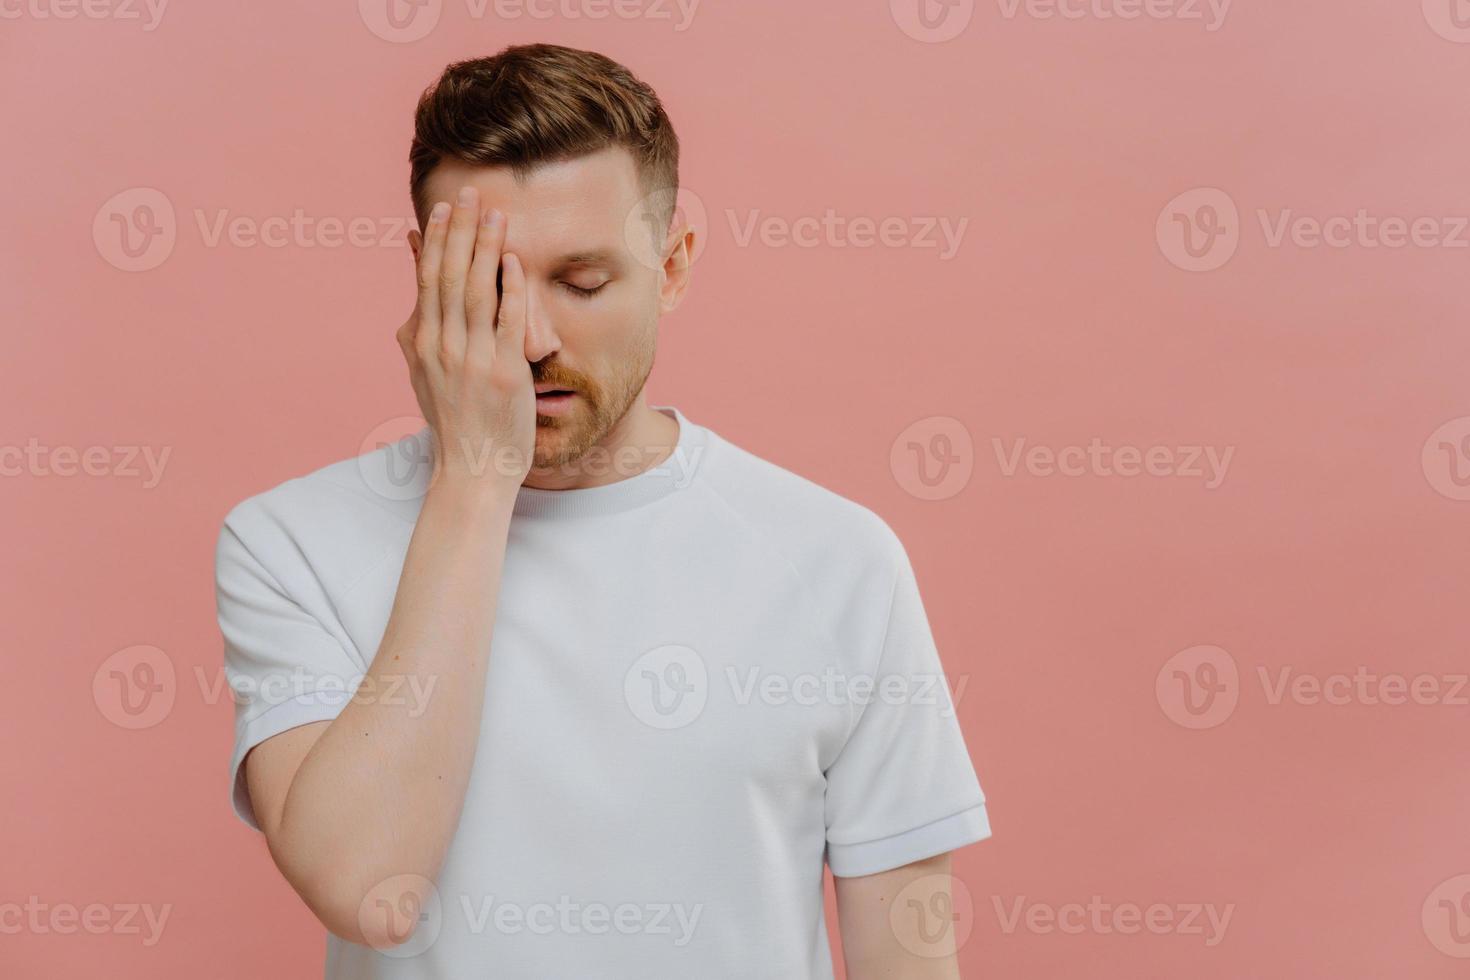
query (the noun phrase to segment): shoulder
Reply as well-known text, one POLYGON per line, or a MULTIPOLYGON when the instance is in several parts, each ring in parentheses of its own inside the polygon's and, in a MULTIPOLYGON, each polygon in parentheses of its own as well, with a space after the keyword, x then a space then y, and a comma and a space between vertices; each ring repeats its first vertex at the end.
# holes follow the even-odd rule
POLYGON ((223 519, 217 546, 217 564, 243 551, 273 572, 281 566, 309 565, 329 575, 349 575, 381 555, 387 546, 411 533, 427 482, 430 463, 425 430, 361 455, 337 460, 313 471, 284 480, 233 505, 223 519))
POLYGON ((704 475, 704 485, 734 520, 741 521, 784 553, 808 580, 829 580, 847 588, 888 590, 906 557, 901 540, 889 523, 871 508, 715 434, 704 475))

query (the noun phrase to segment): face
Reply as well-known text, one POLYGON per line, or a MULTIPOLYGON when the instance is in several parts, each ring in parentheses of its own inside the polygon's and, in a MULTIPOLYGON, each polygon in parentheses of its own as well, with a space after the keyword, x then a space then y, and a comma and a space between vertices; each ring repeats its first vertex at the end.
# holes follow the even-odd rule
MULTIPOLYGON (((676 306, 687 283, 692 233, 680 226, 655 234, 648 216, 635 212, 643 197, 633 156, 618 146, 576 159, 541 165, 521 184, 506 167, 480 167, 447 160, 434 169, 425 184, 427 202, 454 201, 461 186, 476 186, 483 208, 497 207, 507 218, 505 250, 515 254, 524 268, 527 284, 526 356, 539 391, 549 386, 573 392, 571 398, 539 399, 534 467, 567 466, 601 443, 637 402, 654 362, 658 317, 676 306)), ((417 261, 423 239, 413 232, 409 239, 417 261)))

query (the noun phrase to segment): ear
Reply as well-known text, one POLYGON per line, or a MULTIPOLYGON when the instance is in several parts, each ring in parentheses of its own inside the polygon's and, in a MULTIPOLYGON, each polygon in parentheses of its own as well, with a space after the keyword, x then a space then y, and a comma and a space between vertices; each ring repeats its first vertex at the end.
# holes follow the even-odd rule
MULTIPOLYGON (((696 231, 686 222, 677 219, 673 224, 664 245, 665 260, 661 269, 660 312, 669 313, 678 306, 689 283, 692 271, 691 264, 696 242, 696 231)), ((682 213, 675 213, 682 219, 682 213)))
POLYGON ((415 266, 417 265, 422 247, 422 236, 419 230, 415 229, 411 229, 408 233, 407 238, 412 254, 415 266))

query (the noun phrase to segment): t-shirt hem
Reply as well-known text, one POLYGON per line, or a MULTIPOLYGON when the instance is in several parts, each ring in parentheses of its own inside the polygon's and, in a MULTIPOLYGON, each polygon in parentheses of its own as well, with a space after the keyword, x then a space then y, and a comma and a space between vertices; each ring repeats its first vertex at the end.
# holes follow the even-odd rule
POLYGON ((835 877, 853 877, 869 875, 895 868, 989 838, 991 833, 986 805, 983 801, 961 812, 897 834, 871 841, 838 845, 829 843, 827 847, 827 863, 835 877))
POLYGON ((268 739, 293 728, 312 723, 335 719, 351 696, 348 692, 333 689, 305 693, 273 706, 245 725, 236 741, 231 761, 232 801, 235 815, 255 831, 261 829, 255 816, 243 770, 243 760, 250 750, 268 739))

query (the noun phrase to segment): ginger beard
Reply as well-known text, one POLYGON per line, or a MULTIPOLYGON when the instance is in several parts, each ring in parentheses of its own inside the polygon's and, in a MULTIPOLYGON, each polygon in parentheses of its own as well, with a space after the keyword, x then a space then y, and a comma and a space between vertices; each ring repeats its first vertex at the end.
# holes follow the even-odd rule
POLYGON ((601 442, 626 415, 646 383, 654 364, 656 343, 656 321, 637 333, 627 349, 611 358, 610 376, 600 381, 582 372, 569 369, 559 363, 556 355, 531 365, 533 383, 554 385, 574 392, 577 396, 569 413, 556 416, 537 414, 535 444, 532 463, 534 469, 567 467, 574 464, 601 442))

